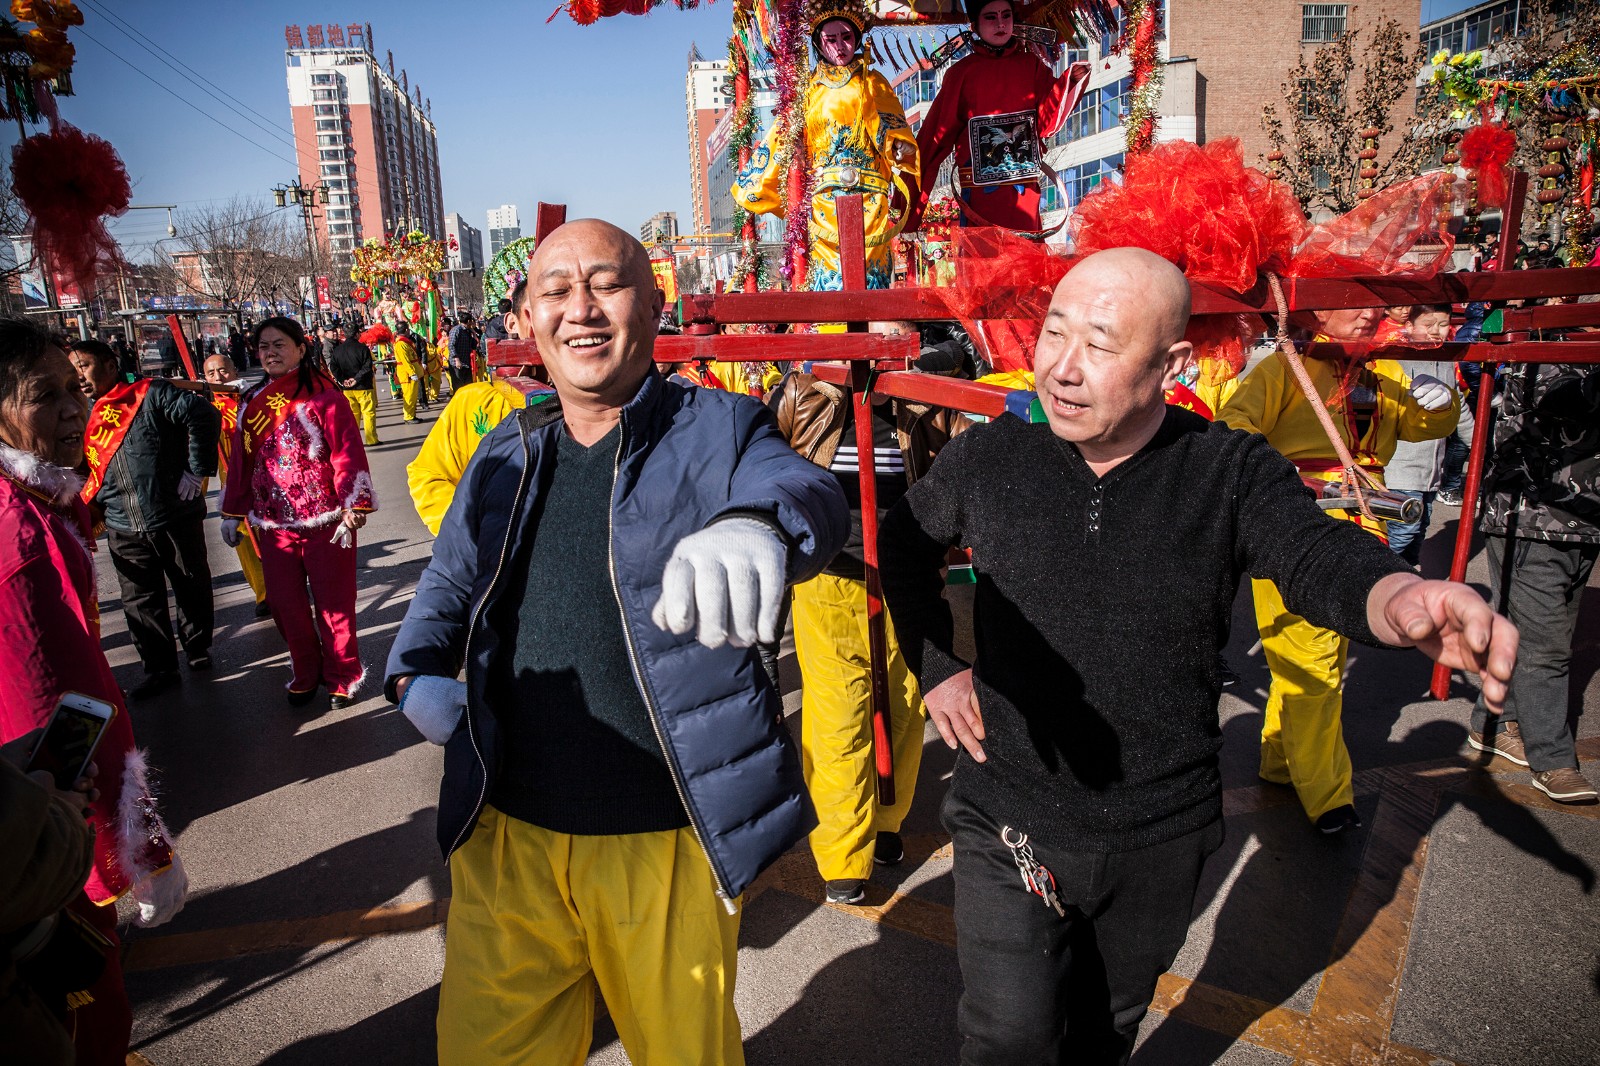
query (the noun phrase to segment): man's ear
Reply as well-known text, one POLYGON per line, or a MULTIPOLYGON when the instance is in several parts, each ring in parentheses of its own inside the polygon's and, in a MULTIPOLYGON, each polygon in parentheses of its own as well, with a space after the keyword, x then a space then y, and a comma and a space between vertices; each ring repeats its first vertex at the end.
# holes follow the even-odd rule
POLYGON ((508 311, 502 317, 502 323, 503 327, 510 336, 520 338, 519 325, 515 311, 508 311))
POLYGON ((658 286, 653 286, 654 300, 653 305, 652 318, 659 322, 661 315, 665 308, 666 300, 666 295, 663 289, 658 286))
POLYGON ((1194 359, 1194 348, 1191 342, 1184 340, 1170 346, 1164 356, 1162 390, 1169 390, 1177 385, 1183 372, 1194 359))

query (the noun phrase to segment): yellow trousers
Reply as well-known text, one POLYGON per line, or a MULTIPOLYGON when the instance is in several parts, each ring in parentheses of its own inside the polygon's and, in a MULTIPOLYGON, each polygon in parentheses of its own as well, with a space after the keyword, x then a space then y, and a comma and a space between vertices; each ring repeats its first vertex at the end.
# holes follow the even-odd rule
POLYGON ((440 1066, 582 1066, 591 1047, 596 987, 604 999, 624 1048, 635 1066, 742 1066, 744 1058, 734 1001, 739 915, 729 915, 716 895, 712 873, 691 829, 615 836, 574 836, 552 832, 507 816, 486 806, 471 836, 450 860, 452 891, 437 1028, 440 1066))
POLYGON ((1252 580, 1256 615, 1266 660, 1271 672, 1271 683, 1263 720, 1259 776, 1269 781, 1293 786, 1308 817, 1313 820, 1330 810, 1353 802, 1352 766, 1342 732, 1342 683, 1349 641, 1337 633, 1314 625, 1288 611, 1274 582, 1252 580))
POLYGON ((404 421, 415 423, 418 397, 420 386, 420 379, 413 377, 408 380, 400 380, 400 387, 404 421))
POLYGON ((375 391, 371 389, 344 390, 344 394, 358 423, 362 426, 364 445, 374 445, 380 443, 377 436, 375 391))
POLYGON ((262 565, 252 533, 245 533, 241 538, 235 550, 240 562, 242 572, 254 594, 255 600, 258 604, 265 600, 266 595, 262 565))
POLYGON ((803 701, 801 740, 804 778, 820 819, 809 843, 823 880, 867 879, 872 871, 874 838, 879 831, 897 832, 911 806, 923 749, 925 713, 916 682, 903 660, 891 626, 887 626, 890 736, 894 762, 895 804, 886 807, 878 804, 871 715, 866 589, 865 582, 824 574, 794 587, 793 621, 797 656, 802 675, 803 701))
POLYGON ((426 393, 428 402, 433 403, 439 400, 441 385, 442 371, 434 368, 426 376, 426 393))

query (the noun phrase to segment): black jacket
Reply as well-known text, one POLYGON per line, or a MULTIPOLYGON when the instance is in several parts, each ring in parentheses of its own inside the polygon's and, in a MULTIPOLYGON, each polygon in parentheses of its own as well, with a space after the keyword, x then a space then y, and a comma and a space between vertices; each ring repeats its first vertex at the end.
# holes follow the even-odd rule
POLYGON ((348 339, 335 346, 328 360, 332 376, 341 388, 352 390, 370 390, 374 388, 374 364, 371 350, 358 340, 348 339), (345 382, 353 379, 354 383, 346 386, 345 382))
POLYGON ((185 502, 177 494, 178 483, 185 472, 208 478, 216 474, 221 415, 204 397, 155 378, 108 467, 94 502, 103 509, 107 526, 118 531, 143 533, 158 530, 180 521, 204 519, 207 507, 203 494, 185 502))

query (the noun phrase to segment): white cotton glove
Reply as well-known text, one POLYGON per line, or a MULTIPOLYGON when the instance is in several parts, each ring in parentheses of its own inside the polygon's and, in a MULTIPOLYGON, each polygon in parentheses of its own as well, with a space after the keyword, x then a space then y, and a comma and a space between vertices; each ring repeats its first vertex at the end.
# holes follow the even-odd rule
POLYGON ((177 493, 181 500, 187 501, 195 499, 201 492, 203 485, 203 479, 191 472, 185 471, 180 478, 177 487, 177 493))
POLYGON ((785 582, 786 547, 772 527, 752 518, 728 518, 682 538, 676 546, 662 576, 662 594, 652 612, 652 621, 660 628, 681 636, 695 630, 698 642, 711 649, 727 644, 740 648, 776 641, 785 582))
POLYGON ((1412 378, 1411 394, 1420 406, 1429 411, 1436 411, 1446 409, 1454 401, 1454 391, 1448 384, 1430 375, 1423 374, 1412 378))
POLYGON ((238 518, 224 517, 221 524, 222 538, 227 546, 231 548, 237 548, 244 536, 241 530, 243 520, 238 518))
POLYGON ((330 542, 342 548, 352 548, 355 542, 355 531, 341 521, 336 525, 330 542))
POLYGON ((170 866, 139 881, 132 886, 131 894, 138 907, 137 925, 147 928, 159 926, 169 921, 179 913, 185 904, 188 887, 187 874, 178 853, 174 848, 170 866))
POLYGON ((410 682, 399 704, 399 709, 429 742, 440 745, 445 744, 453 734, 466 710, 467 687, 464 682, 449 678, 429 675, 416 675, 410 682))

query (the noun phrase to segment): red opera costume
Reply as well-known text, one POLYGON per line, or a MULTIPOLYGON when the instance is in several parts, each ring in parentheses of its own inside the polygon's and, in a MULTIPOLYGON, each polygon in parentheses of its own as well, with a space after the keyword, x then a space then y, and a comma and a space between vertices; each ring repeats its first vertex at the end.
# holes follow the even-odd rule
POLYGON ((1040 178, 1037 168, 1024 180, 984 184, 973 172, 973 137, 983 138, 990 129, 1030 140, 1026 147, 1036 162, 1043 161, 1043 141, 1056 133, 1082 94, 1089 78, 1088 64, 1073 64, 1058 78, 1018 37, 997 49, 974 37, 971 54, 951 66, 917 134, 923 173, 921 207, 925 207, 943 161, 954 152, 963 198, 979 217, 967 219, 967 224, 990 224, 1020 231, 1037 231, 1040 227, 1040 178))
POLYGON ((258 542, 273 617, 289 648, 294 675, 289 685, 290 693, 308 693, 324 682, 334 694, 351 695, 365 678, 357 644, 355 612, 355 540, 337 544, 330 536, 345 511, 370 512, 377 508, 361 434, 347 401, 333 382, 318 375, 308 390, 300 387, 300 374, 292 373, 267 383, 248 397, 230 451, 241 460, 228 479, 221 508, 222 516, 247 520, 258 542), (308 578, 316 611, 307 593, 308 578))

